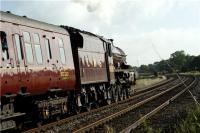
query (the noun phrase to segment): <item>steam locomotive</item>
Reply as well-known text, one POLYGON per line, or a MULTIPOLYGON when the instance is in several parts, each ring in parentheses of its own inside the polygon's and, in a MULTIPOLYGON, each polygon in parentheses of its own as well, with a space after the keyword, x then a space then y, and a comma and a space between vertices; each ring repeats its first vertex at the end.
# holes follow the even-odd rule
POLYGON ((67 26, 58 26, 42 22, 28 18, 25 16, 18 16, 8 12, 1 12, 0 13, 0 66, 0 80, 1 102, 1 120, 0 131, 6 131, 15 128, 24 123, 29 121, 34 122, 41 122, 71 114, 76 114, 84 110, 88 111, 93 107, 98 107, 99 105, 110 104, 129 97, 129 90, 130 84, 128 68, 126 64, 126 55, 121 49, 113 45, 113 40, 105 38, 89 32, 83 31, 67 26))

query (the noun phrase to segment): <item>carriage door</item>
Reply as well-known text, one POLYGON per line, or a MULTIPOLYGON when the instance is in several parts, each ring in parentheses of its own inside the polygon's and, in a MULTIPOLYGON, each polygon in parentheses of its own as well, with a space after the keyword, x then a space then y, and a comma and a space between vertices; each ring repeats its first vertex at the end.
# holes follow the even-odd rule
POLYGON ((55 77, 53 73, 53 71, 57 70, 57 65, 54 59, 55 58, 53 54, 53 51, 55 55, 55 48, 53 46, 53 38, 54 39, 56 38, 54 37, 55 38, 52 37, 52 33, 48 32, 43 32, 44 36, 43 35, 44 41, 44 45, 46 53, 46 60, 43 62, 47 62, 45 63, 47 70, 46 68, 46 73, 47 81, 48 85, 47 85, 49 89, 53 89, 51 88, 55 87, 55 77))
POLYGON ((18 26, 14 26, 12 30, 13 32, 12 36, 13 40, 14 46, 15 57, 17 70, 18 76, 19 89, 21 89, 21 93, 22 92, 26 90, 22 90, 26 88, 26 74, 25 67, 24 54, 24 50, 22 42, 22 36, 19 31, 19 27, 18 26))

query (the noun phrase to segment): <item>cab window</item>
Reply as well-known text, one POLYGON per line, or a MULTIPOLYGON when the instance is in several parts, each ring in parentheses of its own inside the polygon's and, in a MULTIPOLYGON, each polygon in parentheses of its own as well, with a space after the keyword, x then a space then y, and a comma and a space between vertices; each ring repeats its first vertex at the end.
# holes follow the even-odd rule
POLYGON ((66 61, 65 58, 65 54, 63 40, 60 38, 58 38, 59 48, 59 50, 61 61, 64 65, 66 61))
POLYGON ((36 59, 39 64, 42 64, 43 61, 42 56, 41 48, 39 34, 35 33, 33 35, 34 48, 35 48, 36 59))
POLYGON ((23 32, 24 41, 26 54, 28 64, 29 63, 33 63, 33 53, 32 49, 30 36, 29 32, 23 32))
POLYGON ((22 53, 23 49, 22 51, 22 46, 21 42, 20 37, 18 34, 14 34, 14 39, 16 47, 18 60, 20 62, 22 59, 23 61, 23 51, 22 53))
POLYGON ((0 35, 1 41, 2 52, 3 60, 5 59, 9 59, 8 45, 6 35, 6 33, 2 31, 0 31, 0 35))

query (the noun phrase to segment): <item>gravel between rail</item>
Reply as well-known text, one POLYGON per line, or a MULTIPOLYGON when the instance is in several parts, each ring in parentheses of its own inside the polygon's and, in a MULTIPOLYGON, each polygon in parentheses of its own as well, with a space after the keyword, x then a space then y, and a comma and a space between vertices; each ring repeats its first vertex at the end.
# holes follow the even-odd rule
POLYGON ((153 88, 157 91, 149 90, 147 89, 149 93, 145 93, 145 91, 137 96, 133 96, 133 97, 124 101, 119 102, 118 104, 114 104, 97 109, 90 112, 85 113, 75 116, 68 118, 64 120, 61 120, 52 124, 47 124, 49 125, 45 127, 45 126, 42 127, 38 130, 30 130, 26 132, 66 132, 71 132, 81 128, 82 127, 86 126, 87 124, 92 123, 106 117, 110 115, 126 108, 129 106, 133 105, 147 98, 159 93, 160 92, 167 89, 172 86, 177 85, 177 83, 180 81, 176 80, 175 81, 168 83, 156 88, 157 87, 153 88))
MULTIPOLYGON (((134 123, 142 117, 150 112, 172 97, 183 89, 183 85, 179 86, 160 97, 157 98, 141 106, 127 113, 120 117, 118 117, 110 121, 110 122, 105 126, 110 127, 117 133, 123 130, 124 128, 129 126, 134 123)), ((96 133, 102 133, 106 132, 107 128, 106 129, 104 124, 103 126, 101 126, 96 129, 95 130, 96 133)), ((188 84, 192 82, 191 78, 190 80, 186 81, 186 84, 188 84)))
MULTIPOLYGON (((178 98, 166 108, 160 111, 162 112, 158 113, 146 121, 146 124, 155 132, 160 130, 161 132, 174 133, 176 129, 176 128, 182 120, 184 120, 187 114, 186 112, 190 109, 194 109, 196 104, 191 96, 188 92, 185 92, 182 96, 178 98)), ((192 88, 191 89, 192 94, 196 97, 197 101, 200 102, 200 76, 198 79, 198 85, 197 83, 196 87, 192 88)), ((143 125, 141 125, 131 132, 134 133, 145 133, 146 131, 143 125)))

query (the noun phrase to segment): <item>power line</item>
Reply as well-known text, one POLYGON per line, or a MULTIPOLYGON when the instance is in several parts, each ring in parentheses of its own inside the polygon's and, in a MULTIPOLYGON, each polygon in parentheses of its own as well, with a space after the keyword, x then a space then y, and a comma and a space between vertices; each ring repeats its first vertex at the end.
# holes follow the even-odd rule
MULTIPOLYGON (((157 50, 154 44, 153 43, 152 41, 152 47, 154 51, 159 57, 159 58, 165 62, 166 62, 166 63, 170 69, 174 72, 175 72, 176 75, 181 82, 186 88, 187 86, 183 80, 181 78, 174 68, 168 63, 168 61, 163 59, 157 50)), ((189 87, 187 90, 197 105, 200 105, 193 94, 192 93, 189 89, 189 87)))

